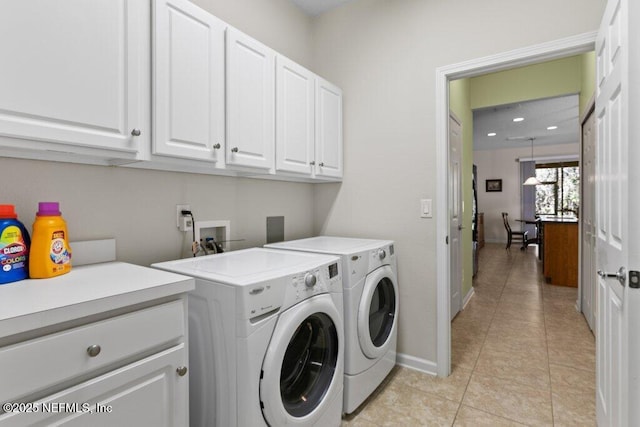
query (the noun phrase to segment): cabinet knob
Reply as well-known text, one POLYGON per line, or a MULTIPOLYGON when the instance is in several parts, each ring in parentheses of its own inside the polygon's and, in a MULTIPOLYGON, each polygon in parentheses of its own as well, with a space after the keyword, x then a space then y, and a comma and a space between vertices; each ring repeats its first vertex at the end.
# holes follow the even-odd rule
POLYGON ((95 357, 99 355, 101 351, 101 347, 98 345, 91 345, 91 346, 87 348, 87 354, 91 357, 95 357))
POLYGON ((184 376, 187 374, 188 370, 186 366, 181 366, 176 369, 177 374, 182 377, 183 376, 184 376))
POLYGON ((216 143, 218 144, 213 145, 213 149, 219 149, 221 148, 221 144, 220 143, 216 143))
POLYGON ((140 136, 141 134, 141 130, 136 128, 135 128, 131 131, 131 135, 134 136, 140 136))
POLYGON ((238 148, 239 147, 233 147, 231 150, 232 153, 237 153, 239 151, 238 148))
POLYGON ((315 165, 315 161, 311 161, 310 164, 311 166, 315 165))
POLYGON ((322 162, 320 163, 319 164, 320 167, 324 167, 324 162, 322 162))

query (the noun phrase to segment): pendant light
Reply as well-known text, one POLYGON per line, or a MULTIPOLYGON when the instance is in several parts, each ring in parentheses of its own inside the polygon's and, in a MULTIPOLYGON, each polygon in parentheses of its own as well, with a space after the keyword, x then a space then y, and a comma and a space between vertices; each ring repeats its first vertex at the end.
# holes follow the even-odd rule
MULTIPOLYGON (((532 186, 541 184, 539 180, 536 178, 535 173, 535 168, 534 170, 534 174, 528 178, 527 178, 523 184, 523 185, 528 186, 532 186)), ((531 137, 533 138, 529 138, 531 142, 531 158, 533 162, 533 142, 535 138, 531 137)))

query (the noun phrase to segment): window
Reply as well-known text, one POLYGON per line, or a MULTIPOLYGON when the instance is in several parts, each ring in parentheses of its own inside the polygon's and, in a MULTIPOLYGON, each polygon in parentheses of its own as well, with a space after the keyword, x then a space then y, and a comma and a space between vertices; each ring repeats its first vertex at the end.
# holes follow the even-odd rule
POLYGON ((578 162, 565 162, 561 163, 556 163, 540 164, 536 165, 536 177, 542 183, 536 186, 536 214, 543 215, 577 215, 579 206, 579 182, 580 184, 578 162))

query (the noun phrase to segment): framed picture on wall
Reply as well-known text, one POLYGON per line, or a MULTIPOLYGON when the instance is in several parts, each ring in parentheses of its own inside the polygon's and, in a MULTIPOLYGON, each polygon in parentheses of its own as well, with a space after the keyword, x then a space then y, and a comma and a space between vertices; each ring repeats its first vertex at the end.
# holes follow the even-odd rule
POLYGON ((487 179, 486 182, 486 192, 502 192, 502 179, 487 179))

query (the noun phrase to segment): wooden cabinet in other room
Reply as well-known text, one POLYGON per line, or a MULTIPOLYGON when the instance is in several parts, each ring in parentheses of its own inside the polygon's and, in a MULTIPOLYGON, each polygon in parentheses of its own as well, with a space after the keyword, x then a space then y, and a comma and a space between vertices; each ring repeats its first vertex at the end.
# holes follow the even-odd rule
POLYGON ((116 164, 137 159, 140 147, 150 141, 149 113, 150 109, 149 94, 150 77, 149 58, 150 32, 150 3, 143 0, 95 0, 86 2, 69 0, 50 2, 24 0, 3 2, 0 18, 0 50, 3 59, 0 71, 0 146, 7 148, 2 154, 9 156, 74 161, 74 155, 86 156, 104 160, 108 164, 116 164))
POLYGON ((477 226, 478 228, 477 233, 478 245, 478 249, 484 247, 485 243, 485 239, 484 218, 484 213, 481 212, 477 214, 477 226))

